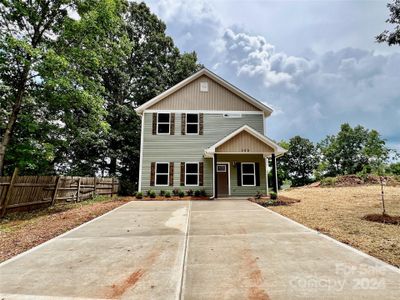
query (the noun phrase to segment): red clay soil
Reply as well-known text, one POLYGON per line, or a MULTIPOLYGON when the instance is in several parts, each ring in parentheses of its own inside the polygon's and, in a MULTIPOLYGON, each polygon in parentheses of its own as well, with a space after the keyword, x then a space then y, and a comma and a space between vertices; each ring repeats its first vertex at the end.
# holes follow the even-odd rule
POLYGON ((126 292, 134 288, 136 284, 146 273, 148 271, 153 268, 153 266, 157 260, 164 250, 164 247, 157 247, 150 252, 147 257, 144 258, 139 268, 129 275, 116 283, 111 285, 110 289, 106 289, 105 298, 110 299, 118 299, 122 297, 126 292))
POLYGON ((393 216, 386 214, 368 214, 363 217, 363 219, 368 221, 381 223, 388 224, 400 225, 400 216, 393 216))
POLYGON ((0 223, 0 262, 8 259, 16 255, 36 246, 61 234, 103 214, 131 200, 130 198, 121 198, 119 199, 102 201, 100 202, 71 204, 72 207, 53 207, 43 211, 43 210, 31 213, 10 214, 10 216, 6 216, 0 223))
POLYGON ((155 198, 151 198, 147 196, 144 197, 140 199, 135 197, 136 201, 178 201, 187 200, 185 201, 192 200, 210 200, 210 198, 205 196, 198 196, 200 197, 192 196, 183 196, 185 197, 172 196, 168 198, 163 196, 156 196, 155 198))

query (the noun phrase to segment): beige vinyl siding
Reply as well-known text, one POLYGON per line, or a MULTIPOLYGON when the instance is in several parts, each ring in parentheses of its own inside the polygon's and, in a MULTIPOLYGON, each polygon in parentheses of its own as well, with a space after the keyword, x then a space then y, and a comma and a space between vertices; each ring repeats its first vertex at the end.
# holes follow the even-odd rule
POLYGON ((271 147, 267 145, 244 130, 220 146, 216 148, 216 152, 243 152, 264 153, 266 152, 271 153, 275 152, 271 147))
POLYGON ((231 196, 253 196, 258 191, 266 191, 266 171, 265 160, 261 154, 217 154, 217 162, 226 162, 230 163, 230 176, 231 196), (233 164, 238 162, 258 162, 260 170, 260 186, 237 186, 237 167, 233 164))
POLYGON ((150 110, 202 110, 235 111, 261 111, 258 108, 247 102, 216 82, 204 75, 175 92, 159 102, 149 107, 150 110), (200 92, 200 82, 208 82, 208 92, 200 92))
POLYGON ((152 113, 145 112, 143 116, 144 117, 143 136, 142 171, 142 192, 151 189, 158 191, 161 189, 166 190, 171 190, 175 187, 185 190, 190 189, 198 189, 205 188, 208 194, 212 196, 212 173, 213 165, 211 158, 203 159, 204 150, 244 125, 248 125, 263 134, 263 122, 264 118, 262 114, 242 114, 242 118, 224 118, 222 114, 204 114, 204 135, 181 135, 181 113, 175 113, 175 135, 152 135, 152 113), (199 162, 204 161, 204 187, 180 187, 180 162, 199 162), (150 166, 151 162, 174 162, 174 187, 164 187, 150 186, 150 166))

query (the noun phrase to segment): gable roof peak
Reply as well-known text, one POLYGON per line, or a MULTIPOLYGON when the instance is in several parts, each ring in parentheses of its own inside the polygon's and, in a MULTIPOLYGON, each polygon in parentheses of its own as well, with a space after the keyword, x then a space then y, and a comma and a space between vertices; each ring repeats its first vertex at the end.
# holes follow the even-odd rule
POLYGON ((205 75, 224 87, 228 90, 247 102, 264 112, 264 115, 269 116, 273 112, 272 108, 257 100, 233 85, 205 67, 203 66, 201 69, 172 87, 138 107, 134 110, 140 115, 147 109, 168 96, 202 76, 205 75))

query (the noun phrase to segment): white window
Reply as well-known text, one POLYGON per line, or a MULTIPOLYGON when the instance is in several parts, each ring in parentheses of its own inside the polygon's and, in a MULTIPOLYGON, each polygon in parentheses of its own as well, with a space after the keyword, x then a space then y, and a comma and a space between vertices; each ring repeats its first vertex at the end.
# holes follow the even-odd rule
POLYGON ((200 82, 200 92, 208 92, 208 82, 200 82))
POLYGON ((155 179, 155 185, 158 186, 168 186, 169 182, 169 163, 156 162, 155 179))
POLYGON ((222 165, 217 165, 217 172, 226 172, 226 165, 224 165, 220 164, 222 165))
POLYGON ((186 133, 190 135, 191 134, 195 135, 199 133, 199 114, 188 113, 187 115, 186 113, 186 133))
POLYGON ((241 168, 242 166, 242 186, 255 186, 256 184, 255 165, 255 163, 242 163, 241 168))
POLYGON ((158 113, 157 116, 157 134, 169 134, 170 132, 170 114, 168 113, 158 113))
POLYGON ((199 184, 199 163, 185 163, 185 186, 198 186, 199 184))

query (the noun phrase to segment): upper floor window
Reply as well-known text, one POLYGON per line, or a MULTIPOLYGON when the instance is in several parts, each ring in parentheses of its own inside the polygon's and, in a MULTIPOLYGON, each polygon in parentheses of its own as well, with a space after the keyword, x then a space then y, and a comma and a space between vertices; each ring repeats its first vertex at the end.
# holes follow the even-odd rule
POLYGON ((169 180, 169 163, 164 163, 158 162, 156 163, 155 178, 155 185, 158 186, 168 186, 169 180))
POLYGON ((158 113, 157 118, 157 134, 169 134, 170 132, 170 114, 168 113, 158 113))
POLYGON ((241 164, 242 170, 242 186, 255 186, 256 184, 256 178, 255 167, 255 163, 243 163, 241 164))
POLYGON ((187 117, 186 124, 186 133, 189 134, 199 134, 199 114, 188 113, 186 116, 187 117))

